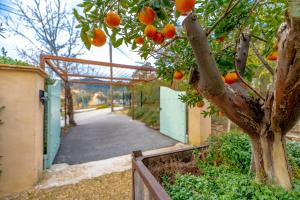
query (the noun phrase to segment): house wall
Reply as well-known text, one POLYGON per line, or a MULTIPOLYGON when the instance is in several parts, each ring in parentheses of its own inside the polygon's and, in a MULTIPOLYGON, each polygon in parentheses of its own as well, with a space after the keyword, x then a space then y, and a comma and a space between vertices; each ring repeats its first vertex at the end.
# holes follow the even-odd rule
POLYGON ((43 167, 43 129, 44 107, 39 100, 39 90, 44 90, 44 80, 46 73, 38 68, 0 65, 0 106, 5 106, 5 108, 0 114, 0 119, 5 123, 0 126, 0 156, 2 156, 0 160, 0 168, 2 172, 0 176, 0 197, 15 192, 19 192, 27 189, 33 186, 38 180, 42 173, 43 167))
POLYGON ((211 117, 207 116, 206 119, 201 113, 209 106, 208 102, 205 102, 205 104, 202 108, 194 107, 189 107, 188 110, 188 126, 189 144, 196 146, 199 146, 204 144, 209 136, 211 135, 211 117))

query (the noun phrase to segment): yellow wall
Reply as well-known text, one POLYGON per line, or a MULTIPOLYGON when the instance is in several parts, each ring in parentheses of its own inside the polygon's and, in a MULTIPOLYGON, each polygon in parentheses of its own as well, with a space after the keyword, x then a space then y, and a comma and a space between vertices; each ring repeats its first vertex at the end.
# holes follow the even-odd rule
POLYGON ((211 119, 209 116, 205 118, 204 117, 201 113, 208 107, 208 102, 205 102, 205 106, 201 108, 195 107, 189 107, 188 110, 188 130, 189 140, 189 144, 196 146, 199 146, 204 144, 211 133, 211 119))
POLYGON ((4 120, 4 124, 0 126, 0 156, 3 156, 0 160, 1 165, 0 168, 2 172, 0 176, 0 197, 11 193, 25 190, 31 187, 38 181, 43 169, 43 115, 44 107, 39 101, 39 90, 44 90, 44 82, 45 72, 37 68, 27 67, 21 67, 0 65, 0 106, 5 106, 5 108, 0 114, 0 119, 4 120))

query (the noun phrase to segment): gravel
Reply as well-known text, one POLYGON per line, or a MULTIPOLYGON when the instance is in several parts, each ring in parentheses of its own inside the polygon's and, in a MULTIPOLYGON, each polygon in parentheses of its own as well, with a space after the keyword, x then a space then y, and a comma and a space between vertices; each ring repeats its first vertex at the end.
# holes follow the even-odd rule
POLYGON ((32 190, 9 197, 4 200, 91 200, 95 199, 100 200, 127 200, 131 199, 131 192, 132 178, 131 171, 126 171, 124 172, 114 173, 102 176, 92 179, 88 180, 84 180, 76 184, 70 185, 41 190, 32 190))

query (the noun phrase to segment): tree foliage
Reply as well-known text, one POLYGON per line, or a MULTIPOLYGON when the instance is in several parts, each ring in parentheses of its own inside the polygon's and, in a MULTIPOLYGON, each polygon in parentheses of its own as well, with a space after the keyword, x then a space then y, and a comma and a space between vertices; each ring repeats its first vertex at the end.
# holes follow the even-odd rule
MULTIPOLYGON (((221 0, 215 1, 197 0, 194 9, 185 17, 181 17, 175 10, 174 2, 162 0, 102 1, 85 0, 80 6, 84 8, 82 14, 74 9, 74 14, 79 22, 83 39, 89 49, 93 36, 94 28, 102 28, 116 47, 123 43, 138 51, 141 57, 146 59, 152 56, 156 58, 157 71, 159 76, 167 80, 176 79, 175 75, 179 70, 189 77, 188 82, 197 95, 202 95, 227 115, 229 119, 235 123, 250 136, 252 144, 253 162, 257 178, 262 181, 267 180, 272 181, 286 189, 293 188, 286 156, 284 140, 287 133, 295 124, 300 116, 300 64, 299 60, 300 26, 300 4, 292 0, 287 1, 281 0, 221 0), (158 45, 158 41, 147 39, 141 46, 136 44, 134 39, 143 35, 143 31, 155 33, 155 26, 160 32, 165 25, 170 23, 176 25, 177 29, 176 36, 158 45), (146 6, 150 6, 156 13, 157 17, 150 30, 141 23, 137 14, 146 6), (122 19, 122 24, 117 28, 108 28, 104 22, 105 13, 112 10, 118 12, 122 19), (266 78, 261 81, 256 75, 259 68, 264 68, 275 77, 269 82, 266 78), (255 81, 260 88, 260 92, 251 85, 251 81, 255 81), (252 59, 254 55, 256 59, 252 59)), ((196 99, 195 95, 190 95, 190 99, 196 99)), ((189 102, 188 96, 183 100, 189 102)), ((149 38, 152 34, 145 34, 149 38)))

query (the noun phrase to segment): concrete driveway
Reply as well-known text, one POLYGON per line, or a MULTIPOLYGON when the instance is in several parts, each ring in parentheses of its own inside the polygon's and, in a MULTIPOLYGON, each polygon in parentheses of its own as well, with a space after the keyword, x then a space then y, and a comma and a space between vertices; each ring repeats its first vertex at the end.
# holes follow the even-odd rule
POLYGON ((98 110, 75 114, 75 119, 78 125, 70 130, 62 139, 60 148, 55 160, 55 163, 61 163, 76 164, 105 159, 128 154, 135 150, 141 150, 143 151, 172 146, 179 142, 163 135, 156 131, 147 127, 141 122, 132 120, 128 117, 124 115, 110 113, 110 109, 101 109, 103 110, 98 110))

